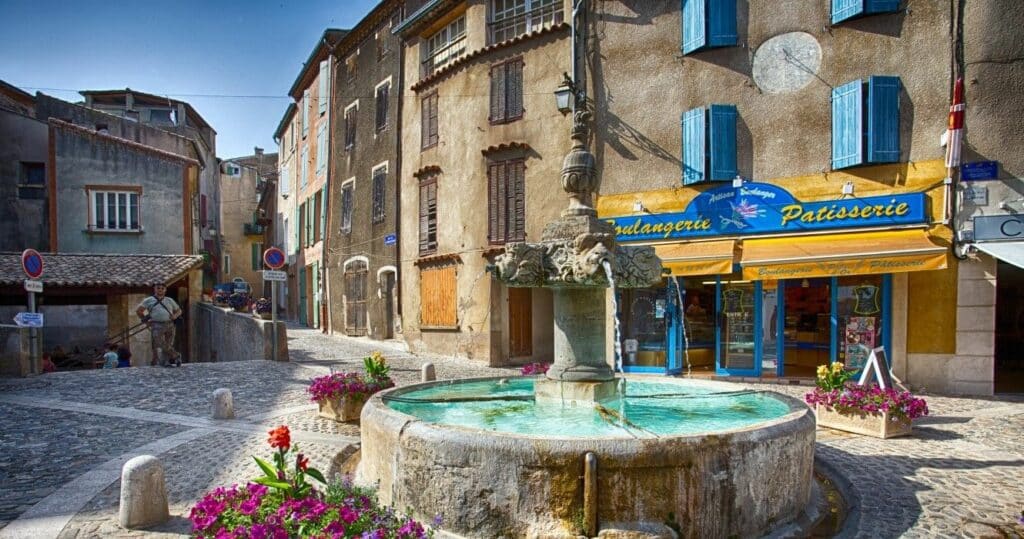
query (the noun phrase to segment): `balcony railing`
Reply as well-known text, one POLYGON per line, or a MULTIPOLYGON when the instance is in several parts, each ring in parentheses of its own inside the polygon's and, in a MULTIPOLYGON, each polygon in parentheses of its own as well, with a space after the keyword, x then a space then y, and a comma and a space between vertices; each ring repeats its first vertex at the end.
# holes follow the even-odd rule
POLYGON ((466 39, 465 34, 435 51, 425 60, 421 63, 421 77, 425 77, 430 75, 456 60, 465 54, 466 48, 466 39))
POLYGON ((248 236, 262 236, 264 233, 266 228, 264 225, 256 223, 244 223, 244 234, 248 236))
MULTIPOLYGON (((513 38, 519 35, 540 30, 564 22, 563 2, 555 1, 540 6, 523 13, 518 13, 502 16, 498 19, 488 23, 488 36, 490 44, 499 43, 513 38)), ((534 5, 541 3, 535 0, 534 5)))

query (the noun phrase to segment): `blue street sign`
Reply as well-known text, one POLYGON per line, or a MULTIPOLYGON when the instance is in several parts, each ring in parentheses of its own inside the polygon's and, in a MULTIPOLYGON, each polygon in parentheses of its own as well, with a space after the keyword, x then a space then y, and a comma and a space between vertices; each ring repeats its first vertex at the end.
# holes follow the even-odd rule
POLYGON ((998 177, 998 161, 982 161, 980 162, 963 163, 961 167, 961 179, 965 181, 992 180, 998 177))
POLYGON ((384 236, 384 245, 387 246, 391 245, 395 245, 397 241, 397 238, 395 234, 388 234, 384 236))
POLYGON ((20 312, 15 315, 14 320, 15 324, 20 327, 37 328, 43 328, 44 318, 42 313, 20 312))

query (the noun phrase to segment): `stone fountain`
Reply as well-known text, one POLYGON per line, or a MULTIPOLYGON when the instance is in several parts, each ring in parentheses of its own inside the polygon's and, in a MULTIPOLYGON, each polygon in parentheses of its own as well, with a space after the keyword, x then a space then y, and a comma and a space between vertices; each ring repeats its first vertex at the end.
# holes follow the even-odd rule
POLYGON ((597 188, 598 179, 594 156, 587 150, 589 111, 582 110, 575 113, 572 133, 573 147, 565 157, 561 174, 561 183, 569 198, 569 207, 561 212, 560 218, 546 226, 539 243, 513 243, 506 246, 505 253, 498 256, 491 270, 495 277, 509 287, 542 287, 552 289, 554 317, 554 362, 544 380, 536 384, 537 399, 554 399, 585 403, 606 400, 615 396, 617 385, 605 351, 605 295, 611 275, 618 288, 650 287, 661 281, 661 264, 652 247, 616 246, 614 230, 609 223, 599 220, 592 204, 592 193, 597 188))
POLYGON ((594 158, 587 148, 589 112, 574 113, 573 148, 565 158, 561 181, 571 201, 558 220, 545 227, 540 243, 510 243, 490 271, 509 287, 548 287, 554 292, 554 364, 543 379, 478 379, 431 382, 387 390, 371 397, 361 415, 361 455, 355 481, 377 488, 379 501, 427 522, 440 515, 439 537, 569 538, 601 536, 607 538, 756 537, 796 519, 810 502, 815 421, 808 407, 798 400, 775 394, 737 394, 732 384, 671 379, 631 380, 632 396, 610 366, 605 349, 607 287, 647 287, 661 281, 661 266, 652 248, 617 246, 612 228, 597 218, 590 199, 598 181, 594 158))

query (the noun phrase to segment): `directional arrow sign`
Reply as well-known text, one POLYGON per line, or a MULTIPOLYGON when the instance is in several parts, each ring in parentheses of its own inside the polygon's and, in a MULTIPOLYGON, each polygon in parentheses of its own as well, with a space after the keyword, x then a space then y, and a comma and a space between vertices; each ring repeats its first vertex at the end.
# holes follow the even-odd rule
POLYGON ((14 316, 14 320, 15 324, 20 327, 37 328, 43 328, 44 318, 42 313, 20 312, 14 316))

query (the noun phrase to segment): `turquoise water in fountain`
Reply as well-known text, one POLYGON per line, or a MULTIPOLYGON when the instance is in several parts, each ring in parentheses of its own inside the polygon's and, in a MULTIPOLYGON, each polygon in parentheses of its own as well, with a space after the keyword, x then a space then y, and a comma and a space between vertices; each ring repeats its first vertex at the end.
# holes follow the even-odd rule
POLYGON ((732 390, 720 385, 711 386, 685 381, 674 383, 628 379, 624 399, 611 400, 594 407, 564 405, 558 402, 533 402, 533 377, 498 380, 455 382, 387 396, 383 399, 390 408, 432 423, 473 428, 512 434, 560 437, 592 437, 647 438, 717 432, 738 429, 790 414, 790 406, 768 393, 744 390, 732 390))

